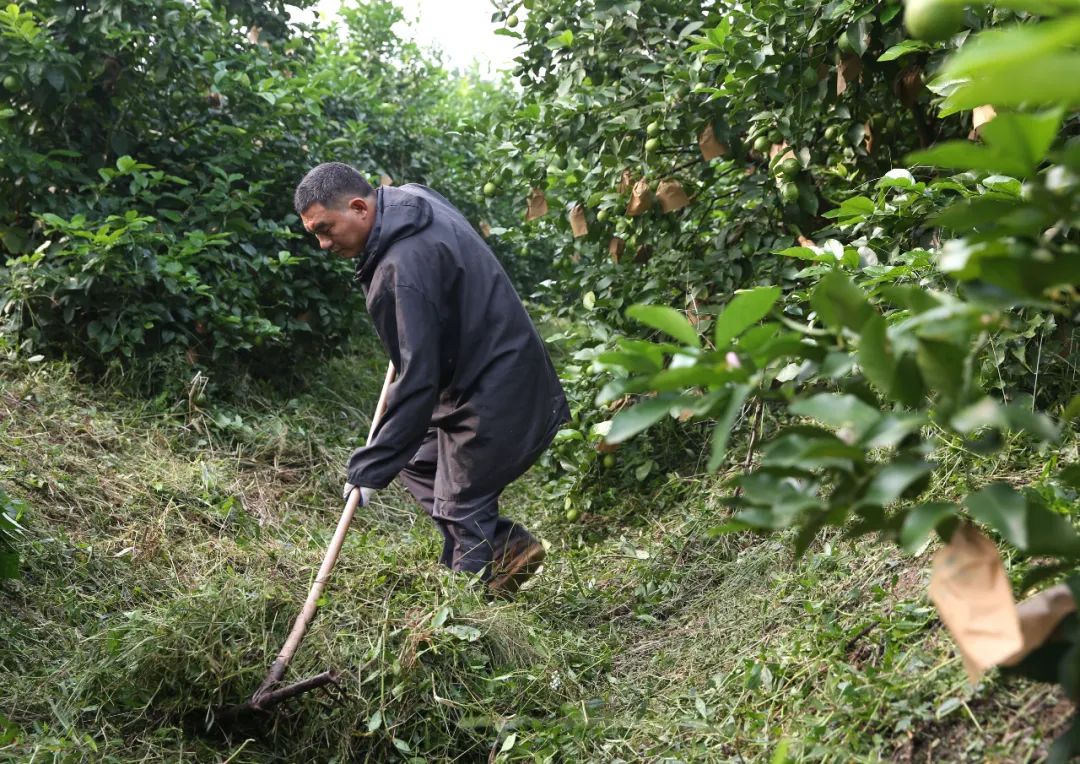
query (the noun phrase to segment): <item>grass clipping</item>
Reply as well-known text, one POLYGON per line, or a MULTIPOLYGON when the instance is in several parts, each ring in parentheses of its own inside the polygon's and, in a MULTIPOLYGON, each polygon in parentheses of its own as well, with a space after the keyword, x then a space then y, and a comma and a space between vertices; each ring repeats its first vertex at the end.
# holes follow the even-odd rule
POLYGON ((30 757, 45 724, 54 739, 70 740, 72 756, 94 740, 94 760, 178 760, 195 751, 208 760, 222 760, 239 745, 255 760, 384 760, 404 754, 438 760, 487 754, 508 718, 558 707, 567 697, 547 681, 566 659, 545 632, 532 628, 527 602, 491 605, 466 581, 437 566, 437 537, 400 489, 384 491, 354 522, 318 613, 285 678, 288 683, 334 668, 342 672, 341 687, 292 699, 262 720, 255 740, 205 734, 217 708, 245 701, 260 683, 293 623, 334 529, 337 512, 336 478, 357 422, 347 422, 340 433, 328 432, 322 400, 346 401, 355 372, 341 368, 341 389, 315 389, 286 415, 277 404, 231 411, 227 433, 184 405, 130 404, 102 392, 93 398, 72 378, 45 367, 22 379, 0 379, 0 446, 20 476, 16 490, 28 503, 23 579, 0 585, 6 635, 0 648, 0 671, 10 678, 0 702, 6 744, 0 756, 30 757), (340 450, 309 440, 308 432, 342 440, 340 450))

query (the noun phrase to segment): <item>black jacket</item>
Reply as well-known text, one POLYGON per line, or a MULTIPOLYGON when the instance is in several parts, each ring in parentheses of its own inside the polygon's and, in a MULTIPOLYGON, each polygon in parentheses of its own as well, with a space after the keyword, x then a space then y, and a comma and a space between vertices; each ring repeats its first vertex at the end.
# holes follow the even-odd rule
POLYGON ((467 220, 440 194, 421 185, 378 188, 375 222, 356 269, 375 328, 399 375, 390 388, 386 412, 370 444, 354 452, 347 465, 350 484, 383 489, 416 453, 429 427, 438 428, 439 452, 435 499, 456 504, 497 491, 524 472, 547 446, 569 414, 565 396, 545 346, 501 265, 467 220))

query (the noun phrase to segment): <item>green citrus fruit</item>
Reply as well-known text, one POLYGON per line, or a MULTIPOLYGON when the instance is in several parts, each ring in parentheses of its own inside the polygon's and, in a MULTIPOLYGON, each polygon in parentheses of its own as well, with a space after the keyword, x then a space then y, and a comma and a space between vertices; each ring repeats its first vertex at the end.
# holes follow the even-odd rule
POLYGON ((781 174, 787 176, 792 176, 798 173, 801 169, 801 164, 796 158, 788 157, 781 161, 776 170, 781 174))
POLYGON ((913 38, 930 42, 945 40, 960 30, 963 25, 965 12, 964 6, 952 0, 907 0, 904 13, 904 25, 913 38))
POLYGON ((606 454, 603 458, 602 462, 604 469, 610 469, 615 466, 616 461, 616 457, 612 454, 606 454))
POLYGON ((783 134, 777 129, 772 129, 768 134, 768 138, 772 144, 779 144, 783 139, 783 134))
POLYGON ((496 192, 496 185, 492 182, 489 181, 484 185, 483 190, 484 195, 489 196, 493 196, 496 192))
POLYGON ((518 16, 516 14, 512 14, 508 16, 505 23, 508 28, 513 28, 517 26, 519 22, 518 16))
POLYGON ((597 212, 596 218, 599 222, 603 222, 607 220, 608 216, 608 209, 602 209, 597 212))
POLYGON ((760 153, 764 153, 769 148, 770 144, 769 139, 765 136, 760 136, 754 140, 753 146, 754 150, 760 153))
POLYGON ((661 125, 659 121, 655 121, 647 125, 646 130, 647 135, 652 136, 656 135, 659 132, 661 125))
POLYGON ((835 140, 839 135, 840 128, 835 125, 831 125, 825 129, 824 137, 828 140, 835 140))
POLYGON ((644 145, 646 151, 651 151, 657 148, 659 144, 659 140, 656 138, 649 138, 644 145))
POLYGON ((579 511, 575 508, 570 508, 565 514, 566 520, 569 522, 575 522, 579 519, 580 515, 579 511))
POLYGON ((802 73, 802 82, 805 87, 813 87, 817 85, 818 81, 818 74, 815 69, 808 67, 802 73))
POLYGON ((799 198, 799 191, 797 186, 793 183, 785 183, 780 187, 781 197, 785 203, 795 203, 799 198))
POLYGON ((847 53, 853 52, 853 47, 850 39, 847 33, 845 31, 840 37, 837 42, 838 47, 842 52, 847 53))
POLYGON ((19 80, 13 75, 8 75, 3 78, 3 87, 9 92, 15 93, 19 90, 20 86, 19 80))

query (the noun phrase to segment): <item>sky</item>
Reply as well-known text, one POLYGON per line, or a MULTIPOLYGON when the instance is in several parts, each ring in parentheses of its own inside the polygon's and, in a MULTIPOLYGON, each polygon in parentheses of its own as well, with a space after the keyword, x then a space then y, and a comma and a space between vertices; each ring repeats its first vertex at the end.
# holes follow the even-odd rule
MULTIPOLYGON (((436 47, 442 49, 444 64, 449 68, 468 68, 474 59, 479 63, 481 73, 492 75, 501 69, 509 68, 514 55, 514 46, 519 42, 513 38, 497 35, 494 31, 503 25, 490 22, 494 8, 489 0, 394 0, 411 23, 409 27, 398 30, 401 37, 413 40, 423 47, 436 47)), ((316 5, 322 18, 331 18, 344 0, 320 0, 316 5)))

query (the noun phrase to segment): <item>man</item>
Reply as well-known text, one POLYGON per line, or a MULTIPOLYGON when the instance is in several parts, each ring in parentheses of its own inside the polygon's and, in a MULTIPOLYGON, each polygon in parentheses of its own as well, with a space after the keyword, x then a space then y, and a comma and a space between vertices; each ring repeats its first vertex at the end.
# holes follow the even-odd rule
POLYGON ((445 539, 440 562, 453 569, 479 575, 496 594, 512 594, 538 568, 545 555, 543 546, 521 526, 499 515, 498 498, 505 487, 528 469, 549 444, 569 413, 565 397, 547 351, 501 265, 465 218, 443 196, 421 185, 373 188, 354 168, 340 163, 324 163, 309 171, 295 190, 295 206, 307 231, 317 236, 321 248, 356 260, 356 272, 378 335, 398 374, 389 389, 386 412, 370 443, 354 452, 349 461, 346 498, 355 487, 383 488, 397 475, 434 521, 445 539))

